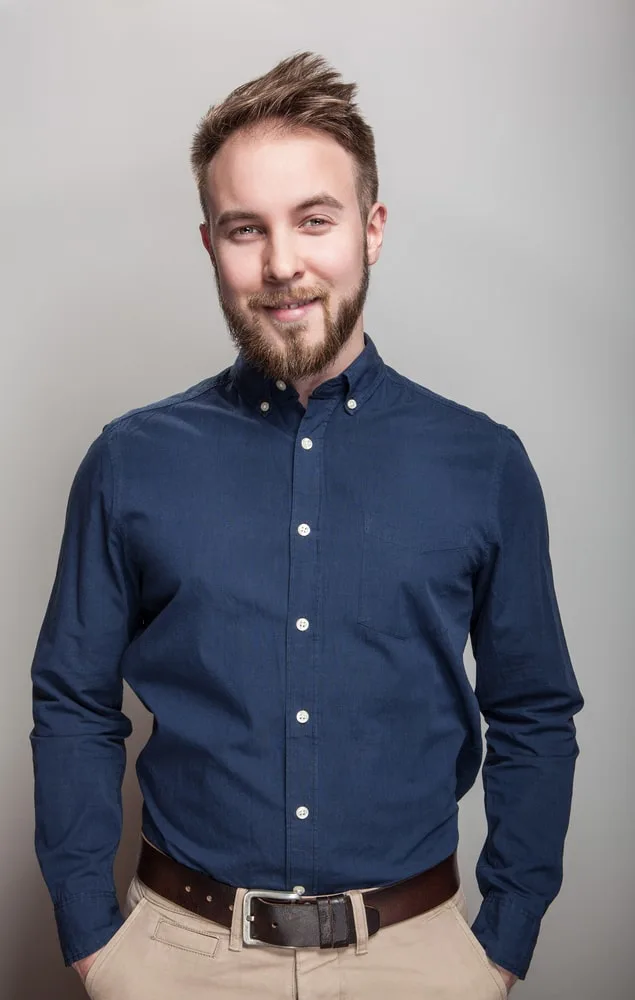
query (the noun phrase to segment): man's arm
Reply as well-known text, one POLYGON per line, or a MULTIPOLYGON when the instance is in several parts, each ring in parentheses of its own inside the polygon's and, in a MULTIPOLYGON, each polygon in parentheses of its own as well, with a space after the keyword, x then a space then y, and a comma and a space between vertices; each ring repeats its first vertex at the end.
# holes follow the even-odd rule
POLYGON ((550 556, 547 519, 542 489, 522 443, 513 431, 503 428, 491 521, 491 542, 488 557, 475 578, 471 641, 476 663, 476 693, 487 727, 483 776, 488 833, 475 873, 484 900, 472 928, 493 962, 522 978, 526 976, 544 913, 561 888, 564 843, 569 821, 574 767, 578 751, 573 715, 584 706, 568 653, 556 599, 550 556))
POLYGON ((79 467, 71 488, 56 575, 32 664, 34 726, 30 735, 35 779, 36 853, 52 899, 65 963, 69 965, 103 947, 122 923, 113 878, 113 863, 121 835, 121 788, 125 765, 125 739, 131 732, 130 722, 121 712, 123 687, 119 661, 134 632, 137 615, 137 590, 116 525, 116 492, 107 430, 92 444, 79 467))

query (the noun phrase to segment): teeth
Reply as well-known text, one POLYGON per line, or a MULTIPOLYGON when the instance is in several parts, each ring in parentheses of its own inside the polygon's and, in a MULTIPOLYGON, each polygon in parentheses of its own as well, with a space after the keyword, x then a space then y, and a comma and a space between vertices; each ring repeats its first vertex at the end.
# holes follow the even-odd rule
POLYGON ((267 307, 275 310, 295 310, 303 307, 309 304, 315 300, 309 299, 311 300, 304 300, 287 304, 285 304, 278 306, 267 307))

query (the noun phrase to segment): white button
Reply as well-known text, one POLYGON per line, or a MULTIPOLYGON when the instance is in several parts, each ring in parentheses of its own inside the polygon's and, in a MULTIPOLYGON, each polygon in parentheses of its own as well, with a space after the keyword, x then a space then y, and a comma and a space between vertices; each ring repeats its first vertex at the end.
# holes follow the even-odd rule
POLYGON ((299 618, 296 622, 296 626, 298 630, 302 631, 306 631, 309 627, 309 623, 307 619, 303 618, 299 618))
POLYGON ((357 407, 357 403, 355 399, 349 399, 346 404, 349 409, 353 410, 357 407))
POLYGON ((312 448, 313 444, 312 440, 310 438, 306 437, 304 438, 303 438, 301 442, 302 448, 306 450, 310 450, 312 448))
POLYGON ((304 895, 306 891, 304 886, 300 885, 298 885, 293 887, 293 892, 299 895, 304 895))
POLYGON ((262 401, 264 402, 261 402, 260 407, 263 412, 267 412, 270 408, 270 404, 266 401, 262 401))
POLYGON ((299 525, 297 530, 300 535, 304 537, 309 535, 311 530, 309 524, 303 523, 299 525))
POLYGON ((279 381, 276 381, 276 387, 280 390, 282 391, 286 389, 286 387, 287 387, 285 382, 281 380, 277 380, 279 381))
POLYGON ((303 724, 309 721, 309 713, 305 710, 301 710, 297 712, 296 718, 298 722, 303 724))
POLYGON ((300 819, 305 819, 309 816, 309 812, 308 808, 304 806, 301 806, 296 809, 296 816, 300 819))

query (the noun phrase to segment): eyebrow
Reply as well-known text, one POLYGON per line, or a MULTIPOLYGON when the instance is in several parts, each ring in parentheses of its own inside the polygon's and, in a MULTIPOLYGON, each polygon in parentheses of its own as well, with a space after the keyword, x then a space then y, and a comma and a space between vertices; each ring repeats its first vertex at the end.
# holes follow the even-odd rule
MULTIPOLYGON (((296 206, 293 211, 298 212, 321 206, 325 206, 333 208, 337 210, 343 210, 344 206, 339 200, 325 192, 321 192, 304 200, 296 206)), ((216 220, 216 226, 220 227, 231 222, 249 220, 260 220, 260 215, 252 211, 240 209, 233 209, 221 213, 216 220)))

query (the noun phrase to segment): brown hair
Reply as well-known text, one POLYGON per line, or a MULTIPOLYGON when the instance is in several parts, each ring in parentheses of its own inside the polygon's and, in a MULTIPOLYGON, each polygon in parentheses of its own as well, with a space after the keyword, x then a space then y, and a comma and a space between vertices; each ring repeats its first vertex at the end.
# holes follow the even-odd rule
POLYGON ((362 117, 354 100, 357 90, 356 84, 342 82, 341 76, 320 56, 310 52, 304 52, 285 59, 264 75, 238 87, 221 103, 211 107, 199 123, 191 145, 191 163, 205 220, 210 221, 206 195, 206 178, 208 165, 226 139, 239 129, 256 127, 262 123, 271 123, 272 127, 284 130, 307 129, 321 131, 331 136, 354 157, 357 167, 357 184, 359 205, 364 219, 373 203, 377 200, 378 182, 374 139, 372 130, 362 117))

